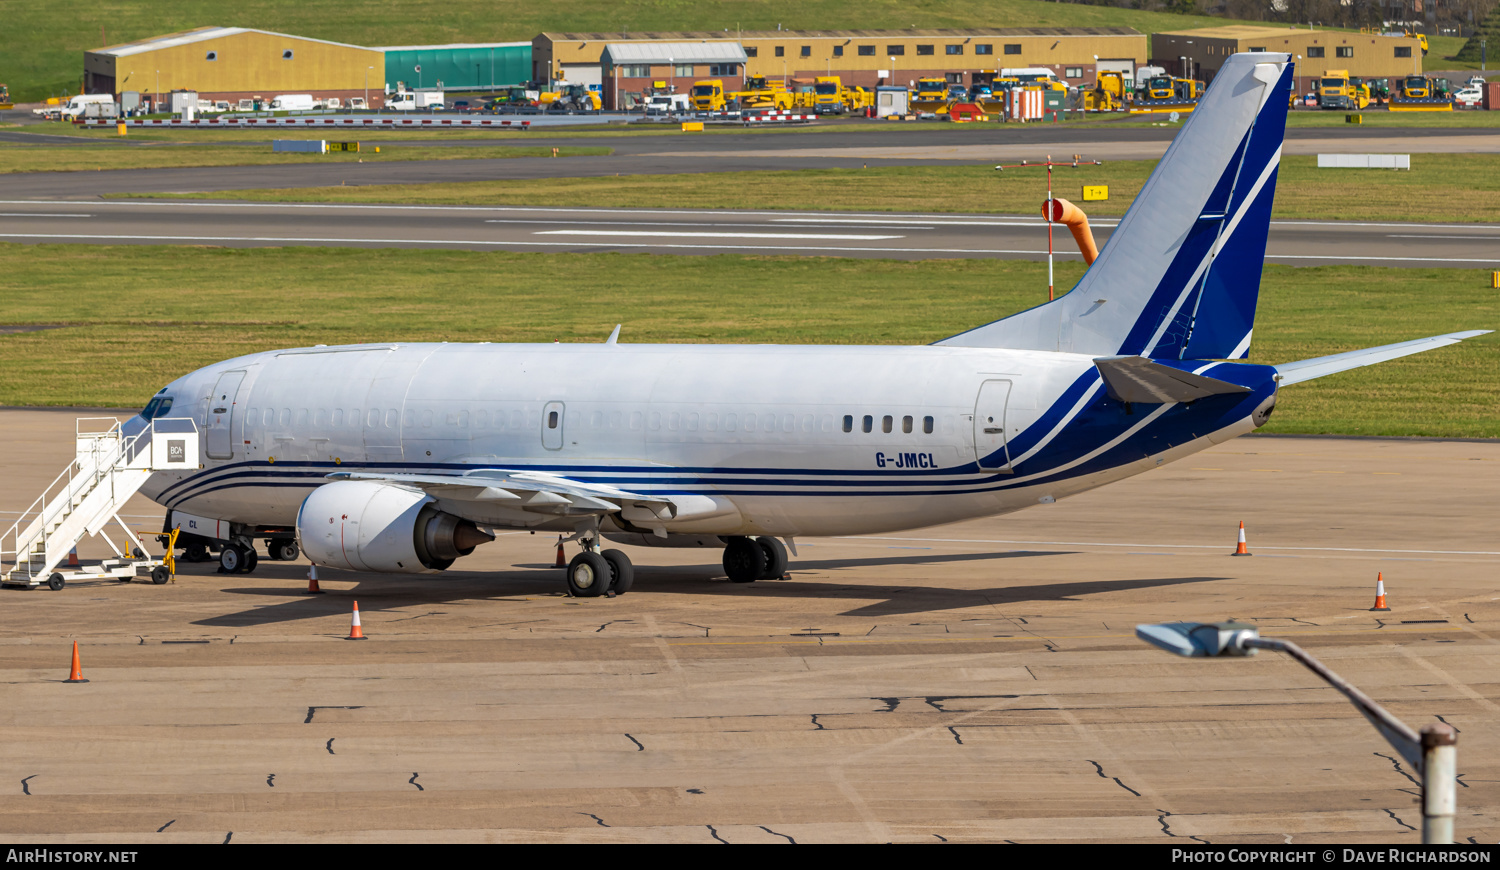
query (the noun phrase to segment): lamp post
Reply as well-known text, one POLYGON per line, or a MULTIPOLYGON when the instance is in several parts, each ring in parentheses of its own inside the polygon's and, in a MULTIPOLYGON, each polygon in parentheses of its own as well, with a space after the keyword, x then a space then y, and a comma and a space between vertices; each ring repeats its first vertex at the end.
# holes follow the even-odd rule
POLYGON ((1286 653, 1343 694, 1401 756, 1421 774, 1423 824, 1421 834, 1423 844, 1452 844, 1456 809, 1456 730, 1445 723, 1425 725, 1418 733, 1291 641, 1260 637, 1256 625, 1230 622, 1224 623, 1176 623, 1137 625, 1136 636, 1152 645, 1184 657, 1226 657, 1254 655, 1260 648, 1286 653))
POLYGON ((369 71, 373 70, 373 66, 367 66, 364 76, 364 109, 369 110, 368 83, 368 75, 369 71))
POLYGON ((670 69, 669 78, 670 83, 669 88, 669 93, 675 93, 675 62, 674 58, 670 57, 668 59, 670 69))

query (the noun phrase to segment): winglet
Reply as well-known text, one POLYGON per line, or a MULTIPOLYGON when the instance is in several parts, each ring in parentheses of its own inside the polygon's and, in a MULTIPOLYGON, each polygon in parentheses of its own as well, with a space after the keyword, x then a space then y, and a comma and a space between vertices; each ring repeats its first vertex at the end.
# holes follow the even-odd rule
POLYGON ((607 339, 605 344, 610 345, 614 345, 618 343, 618 339, 621 329, 621 325, 618 323, 607 339))

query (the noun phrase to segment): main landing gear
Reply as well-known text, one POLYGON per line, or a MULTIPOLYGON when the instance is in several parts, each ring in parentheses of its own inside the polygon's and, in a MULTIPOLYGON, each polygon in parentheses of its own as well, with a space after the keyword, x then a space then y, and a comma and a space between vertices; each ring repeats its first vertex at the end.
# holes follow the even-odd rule
POLYGON ((571 560, 566 569, 566 578, 569 593, 575 597, 596 597, 608 594, 620 595, 628 592, 633 584, 633 565, 625 553, 617 549, 597 550, 598 538, 583 538, 581 542, 584 550, 571 560))
POLYGON ((776 538, 767 536, 757 537, 734 536, 728 539, 723 557, 723 567, 729 579, 736 583, 747 583, 765 579, 779 579, 785 574, 788 564, 788 556, 785 546, 776 538))
POLYGON ((225 545, 222 549, 219 556, 220 572, 227 574, 249 573, 254 571, 258 563, 258 555, 253 547, 237 543, 225 545))

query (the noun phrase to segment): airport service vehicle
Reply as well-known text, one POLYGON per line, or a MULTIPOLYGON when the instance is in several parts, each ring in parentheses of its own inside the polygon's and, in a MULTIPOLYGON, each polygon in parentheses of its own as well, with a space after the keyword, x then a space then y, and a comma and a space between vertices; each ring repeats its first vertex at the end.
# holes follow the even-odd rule
POLYGON ((912 94, 910 105, 913 111, 920 112, 939 112, 944 110, 948 104, 948 83, 944 77, 925 77, 918 80, 912 94))
POLYGON ((732 93, 730 97, 744 109, 788 111, 794 107, 795 95, 788 91, 784 82, 780 80, 770 79, 764 76, 751 76, 745 81, 744 90, 732 93))
POLYGON ((727 107, 727 100, 722 81, 716 79, 695 82, 690 91, 692 105, 695 111, 725 111, 727 107))
POLYGON ((645 113, 649 116, 666 116, 689 113, 692 109, 690 100, 687 94, 654 94, 647 99, 645 106, 645 113))
POLYGON ((274 97, 269 108, 274 111, 312 111, 316 106, 316 102, 311 94, 287 94, 274 97))
POLYGON ((1330 70, 1325 72, 1318 82, 1317 91, 1319 107, 1324 109, 1353 110, 1361 110, 1367 107, 1370 101, 1369 90, 1359 78, 1350 76, 1347 70, 1330 70))
POLYGON ((1483 98, 1482 90, 1476 86, 1468 86, 1454 93, 1453 98, 1454 102, 1461 105, 1472 106, 1479 104, 1483 98))
POLYGON ((1104 70, 1099 72, 1094 87, 1082 91, 1082 105, 1084 111, 1107 112, 1124 111, 1130 95, 1125 86, 1125 77, 1123 72, 1104 70))
POLYGON ((563 86, 548 104, 548 111, 575 114, 601 111, 602 101, 598 94, 589 90, 587 86, 580 84, 569 84, 563 86))
POLYGON ((439 90, 420 90, 414 91, 400 90, 386 99, 385 107, 400 111, 412 111, 424 109, 439 110, 444 107, 444 92, 439 90))
POLYGON ((113 96, 109 94, 74 95, 65 103, 58 106, 50 106, 32 110, 33 114, 55 119, 72 118, 77 119, 85 114, 87 106, 114 102, 113 96))
POLYGON ((1398 88, 1394 91, 1388 106, 1390 111, 1451 111, 1453 104, 1451 97, 1441 92, 1439 81, 1426 76, 1412 75, 1402 79, 1398 88))
POLYGON ((364 110, 368 108, 365 98, 361 97, 350 97, 347 103, 347 108, 351 110, 364 110))
POLYGON ((268 350, 204 367, 167 384, 126 429, 135 433, 160 420, 187 416, 202 432, 202 454, 188 469, 153 474, 140 490, 169 509, 168 528, 213 527, 225 571, 250 563, 256 539, 293 540, 316 566, 397 574, 440 572, 505 529, 558 534, 582 546, 562 574, 577 597, 625 592, 634 580, 629 556, 604 544, 723 549, 724 572, 736 583, 781 576, 798 537, 879 534, 1007 513, 1055 501, 1162 466, 1265 425, 1283 389, 1311 379, 1458 342, 1484 331, 1461 332, 1274 366, 1247 362, 1293 76, 1291 58, 1283 53, 1240 53, 1229 58, 1097 258, 1072 291, 1048 303, 921 347, 621 344, 618 329, 600 344, 389 343, 268 350))
POLYGON ((817 115, 829 114, 842 115, 849 111, 851 102, 858 100, 847 93, 838 76, 817 76, 813 86, 814 98, 813 111, 817 115))

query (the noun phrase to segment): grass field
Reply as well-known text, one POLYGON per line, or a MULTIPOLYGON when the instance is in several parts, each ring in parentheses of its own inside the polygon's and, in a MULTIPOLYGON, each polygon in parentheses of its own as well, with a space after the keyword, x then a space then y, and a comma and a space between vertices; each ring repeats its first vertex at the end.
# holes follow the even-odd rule
MULTIPOLYGON (((912 344, 929 342, 1035 304, 1045 291, 1045 264, 989 260, 884 261, 783 257, 670 257, 612 254, 530 254, 303 248, 249 249, 0 245, 0 324, 58 327, 25 333, 0 328, 0 404, 137 406, 168 381, 199 366, 261 349, 368 341, 601 341, 618 322, 625 342, 845 343, 912 344)), ((1267 267, 1252 360, 1273 363, 1500 323, 1500 297, 1489 288, 1489 274, 1476 270, 1386 270, 1364 267, 1267 267)), ((1500 340, 1484 339, 1295 387, 1278 407, 1271 432, 1500 437, 1500 340)), ((1081 274, 1081 264, 1061 264, 1059 283, 1066 287, 1081 274)))
MULTIPOLYGON (((553 157, 552 147, 516 145, 501 145, 458 148, 411 145, 383 145, 378 153, 373 149, 377 143, 362 144, 361 152, 299 153, 272 153, 270 142, 257 146, 212 145, 192 146, 164 145, 160 147, 69 146, 41 146, 0 144, 0 173, 121 169, 202 167, 307 163, 397 162, 423 160, 553 157)), ((614 149, 594 146, 565 146, 558 149, 558 157, 609 155, 614 149)))
MULTIPOLYGON (((237 191, 177 195, 190 198, 304 202, 337 202, 890 211, 897 212, 1032 213, 1045 196, 1045 175, 1032 169, 997 172, 987 165, 895 167, 529 180, 237 191)), ((1492 154, 1414 155, 1411 172, 1317 168, 1314 156, 1284 157, 1277 187, 1275 215, 1282 218, 1477 221, 1500 221, 1500 155, 1492 154)), ((1109 184, 1110 201, 1089 203, 1088 213, 1100 216, 1123 214, 1155 166, 1155 161, 1120 161, 1057 171, 1054 181, 1059 197, 1078 197, 1081 184, 1109 184)), ((154 197, 158 194, 120 195, 154 197)))
POLYGON ((304 3, 293 0, 248 0, 229 6, 214 0, 122 0, 102 5, 81 0, 56 0, 50 3, 10 3, 5 6, 4 28, 0 28, 0 52, 14 99, 25 102, 80 88, 83 50, 204 26, 244 26, 364 46, 526 41, 545 31, 633 31, 791 29, 958 27, 1132 26, 1144 33, 1230 23, 1227 19, 1026 0, 975 0, 960 5, 924 0, 864 0, 854 5, 838 0, 743 0, 698 4, 667 0, 569 0, 565 3, 479 2, 475 0, 388 0, 377 7, 349 2, 304 3))

